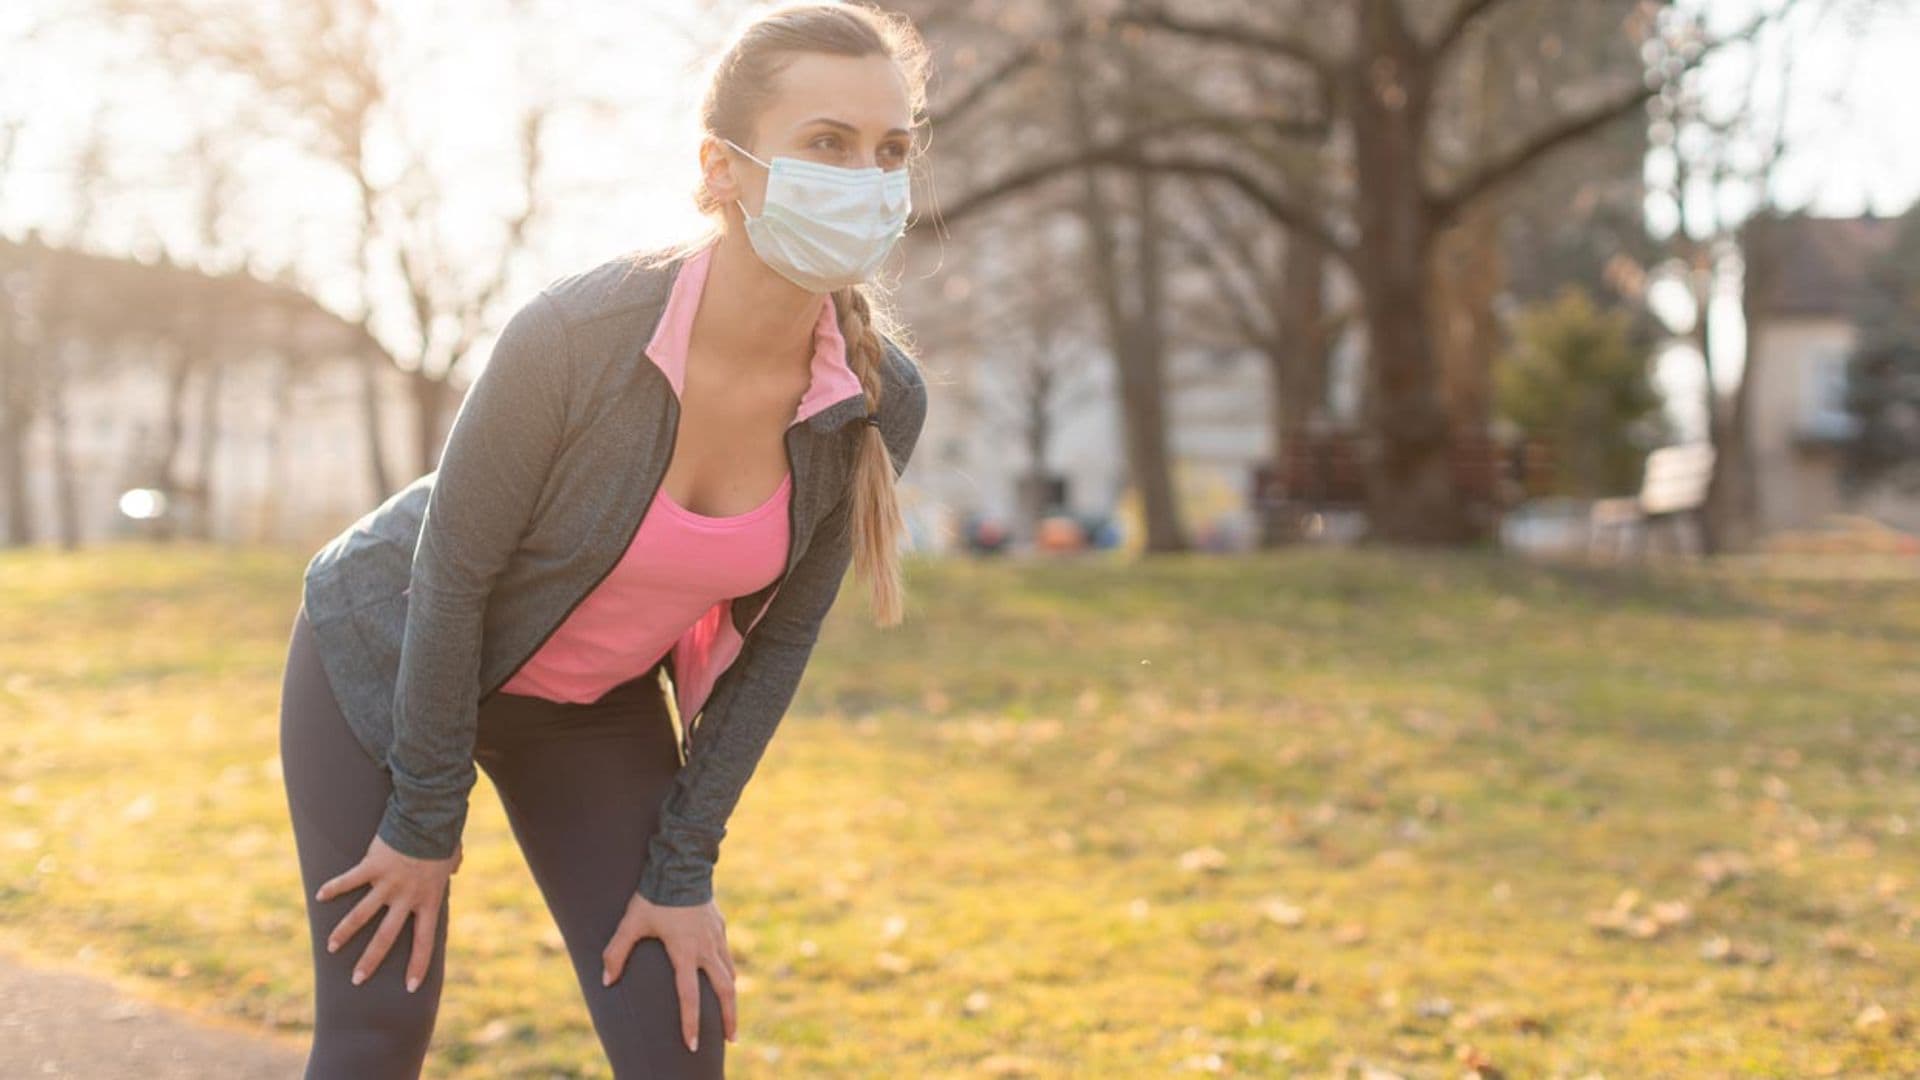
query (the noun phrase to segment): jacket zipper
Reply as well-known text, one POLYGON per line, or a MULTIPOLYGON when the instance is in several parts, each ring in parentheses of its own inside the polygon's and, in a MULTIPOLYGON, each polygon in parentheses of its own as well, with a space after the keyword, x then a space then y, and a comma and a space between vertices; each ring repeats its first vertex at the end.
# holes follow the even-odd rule
MULTIPOLYGON (((746 641, 756 627, 791 571, 793 560, 789 559, 779 577, 742 635, 741 651, 736 656, 744 653, 746 641)), ((789 541, 790 546, 797 537, 796 507, 799 499, 790 497, 788 509, 789 541)), ((783 437, 783 447, 785 451, 790 475, 794 474, 794 463, 790 441, 793 428, 804 420, 789 426, 783 437)), ((798 478, 795 477, 794 489, 798 487, 798 478)))
POLYGON ((495 693, 511 679, 525 663, 538 653, 584 600, 591 595, 625 556, 640 528, 670 466, 676 445, 680 411, 678 400, 669 393, 671 413, 667 454, 656 482, 646 498, 640 502, 640 511, 629 532, 626 542, 619 546, 612 561, 596 575, 592 583, 573 600, 559 619, 549 627, 532 649, 508 669, 507 673, 481 694, 482 701, 495 693))
MULTIPOLYGON (((728 669, 745 657, 748 640, 791 571, 792 560, 790 556, 788 562, 752 621, 741 635, 741 643, 728 669)), ((789 538, 790 547, 797 535, 796 506, 798 499, 793 497, 799 486, 796 475, 790 493, 788 512, 789 538)), ((690 759, 694 724, 691 718, 682 717, 681 755, 683 760, 690 759)), ((794 427, 806 421, 797 421, 784 432, 782 440, 790 475, 795 471, 790 441, 794 427)), ((713 686, 709 688, 707 700, 711 701, 713 690, 718 687, 719 678, 727 669, 715 675, 713 686)), ((731 600, 725 617, 732 619, 731 600)), ((704 714, 705 705, 704 701, 699 712, 704 714)))

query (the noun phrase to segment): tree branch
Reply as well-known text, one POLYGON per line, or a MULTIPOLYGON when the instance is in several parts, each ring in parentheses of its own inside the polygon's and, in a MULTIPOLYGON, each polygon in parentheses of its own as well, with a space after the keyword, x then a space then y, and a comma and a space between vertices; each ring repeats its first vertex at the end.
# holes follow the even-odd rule
POLYGON ((1301 36, 1277 33, 1227 20, 1211 20, 1176 16, 1154 4, 1150 6, 1132 5, 1115 17, 1114 22, 1120 25, 1134 25, 1171 33, 1198 41, 1253 49, 1300 63, 1310 68, 1324 81, 1333 82, 1337 66, 1337 60, 1322 52, 1301 36))
POLYGON ((1043 58, 1057 42, 1050 39, 1029 43, 1005 57, 995 69, 979 79, 953 99, 944 103, 937 112, 930 111, 925 118, 927 126, 937 128, 961 119, 1005 81, 1043 58))
MULTIPOLYGON (((1435 229, 1443 228, 1468 206, 1499 186, 1519 176, 1560 147, 1576 141, 1639 108, 1675 80, 1697 68, 1709 56, 1726 45, 1750 39, 1779 16, 1779 11, 1763 13, 1737 32, 1709 42, 1672 73, 1619 98, 1567 118, 1505 154, 1486 163, 1450 190, 1429 195, 1428 206, 1435 229)), ((1467 0, 1471 6, 1483 0, 1467 0)))
POLYGON ((1012 172, 966 195, 939 214, 942 225, 949 225, 1019 192, 1081 169, 1114 166, 1189 177, 1221 180, 1235 188, 1279 223, 1312 237, 1349 266, 1356 254, 1338 238, 1316 212, 1273 190, 1232 163, 1176 154, 1149 156, 1131 138, 1123 142, 1092 146, 1081 152, 1042 162, 1012 172))
POLYGON ((1449 20, 1424 50, 1429 57, 1440 57, 1447 53, 1476 21, 1510 0, 1459 0, 1459 5, 1449 20))

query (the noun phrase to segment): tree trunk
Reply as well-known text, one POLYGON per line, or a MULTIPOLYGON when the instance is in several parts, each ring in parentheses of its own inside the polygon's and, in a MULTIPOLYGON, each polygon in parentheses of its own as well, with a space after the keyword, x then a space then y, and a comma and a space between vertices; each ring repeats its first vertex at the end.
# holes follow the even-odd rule
POLYGON ((27 435, 33 415, 30 366, 25 359, 25 345, 17 338, 10 318, 0 322, 0 494, 5 500, 6 532, 3 545, 10 547, 22 547, 32 543, 34 530, 31 501, 26 476, 27 435))
POLYGON ((361 376, 361 399, 369 480, 374 492, 373 501, 377 503, 385 500, 392 492, 385 460, 384 435, 381 419, 380 384, 378 366, 385 361, 379 356, 369 353, 360 357, 358 364, 361 376))
POLYGON ((1370 63, 1349 66, 1344 93, 1354 132, 1359 220, 1359 282, 1365 301, 1369 350, 1366 413, 1372 438, 1367 460, 1369 538, 1414 544, 1453 544, 1469 539, 1469 526, 1456 499, 1450 465, 1447 420, 1430 333, 1429 261, 1433 246, 1433 221, 1421 180, 1425 119, 1428 114, 1429 77, 1395 0, 1364 0, 1361 29, 1370 63))
MULTIPOLYGON (((1135 172, 1135 203, 1141 214, 1140 262, 1132 276, 1140 282, 1136 311, 1128 311, 1114 233, 1114 218, 1093 168, 1078 170, 1083 196, 1078 207, 1088 235, 1090 276, 1116 365, 1125 448, 1130 478, 1139 494, 1144 529, 1143 548, 1149 552, 1186 550, 1171 479, 1165 425, 1158 282, 1157 237, 1151 237, 1153 195, 1141 169, 1135 172)), ((1084 95, 1086 83, 1078 45, 1069 44, 1063 51, 1069 129, 1085 150, 1095 126, 1084 95)))
POLYGON ((1156 193, 1159 180, 1145 169, 1132 173, 1137 236, 1135 261, 1139 303, 1131 333, 1119 353, 1123 411, 1127 421, 1130 466, 1142 493, 1147 526, 1145 550, 1152 552, 1177 551, 1188 549, 1172 477, 1167 415, 1170 398, 1165 369, 1165 339, 1163 277, 1156 193))
MULTIPOLYGON (((1287 441, 1307 433, 1323 418, 1328 386, 1328 340, 1324 295, 1328 253, 1315 239, 1297 231, 1286 235, 1280 284, 1278 332, 1267 352, 1270 368, 1268 409, 1271 438, 1271 468, 1279 475, 1285 476, 1287 441)), ((1262 518, 1262 545, 1271 547, 1299 540, 1297 518, 1276 506, 1262 518)))
POLYGON ((270 543, 280 538, 286 455, 286 431, 292 420, 291 400, 296 368, 298 360, 289 343, 278 350, 272 387, 271 416, 263 468, 267 479, 251 539, 257 543, 270 543))
POLYGON ((418 474, 436 469, 445 434, 443 421, 446 416, 452 395, 449 382, 415 373, 409 380, 417 427, 418 474))
POLYGON ((1491 360, 1499 348, 1499 328, 1492 305, 1504 281, 1498 238, 1499 210, 1484 201, 1466 212, 1458 224, 1440 235, 1433 264, 1434 324, 1433 337, 1439 357, 1444 405, 1452 431, 1469 435, 1486 433, 1494 412, 1491 360))
POLYGON ((1764 209, 1746 225, 1747 239, 1744 245, 1743 321, 1746 327, 1743 372, 1714 435, 1715 456, 1702 513, 1703 533, 1712 540, 1707 552, 1723 553, 1750 549, 1759 533, 1758 483, 1749 436, 1753 391, 1759 377, 1759 329, 1766 319, 1757 306, 1773 292, 1772 284, 1781 264, 1777 239, 1764 209))
POLYGON ((41 366, 46 375, 46 407, 50 423, 58 538, 63 549, 76 552, 81 546, 80 525, 78 511, 77 479, 71 453, 70 428, 66 397, 66 367, 62 337, 58 331, 50 332, 43 354, 49 362, 41 366))
POLYGON ((208 336, 199 420, 201 429, 195 473, 197 494, 192 533, 197 540, 209 541, 215 538, 213 506, 215 483, 214 475, 218 442, 220 390, 223 382, 224 366, 212 349, 212 338, 208 336))
MULTIPOLYGON (((178 460, 186 427, 187 389, 194 369, 195 349, 170 338, 167 343, 174 353, 167 380, 165 410, 159 445, 154 460, 140 463, 141 470, 151 470, 150 475, 142 477, 142 483, 150 483, 161 492, 171 505, 179 505, 184 486, 178 460)), ((176 517, 169 512, 154 520, 149 535, 156 540, 171 540, 176 532, 176 517)))
POLYGON ((1024 426, 1028 455, 1028 472, 1023 493, 1021 512, 1028 537, 1037 539, 1042 518, 1047 509, 1045 495, 1049 473, 1047 465, 1047 452, 1052 436, 1051 408, 1055 381, 1043 363, 1036 363, 1031 370, 1024 403, 1027 409, 1024 426))

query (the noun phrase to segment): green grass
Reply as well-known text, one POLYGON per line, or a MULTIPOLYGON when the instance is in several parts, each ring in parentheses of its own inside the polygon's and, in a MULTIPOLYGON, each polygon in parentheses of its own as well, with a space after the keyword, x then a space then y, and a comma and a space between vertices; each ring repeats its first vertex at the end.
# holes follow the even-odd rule
MULTIPOLYGON (((865 625, 863 586, 850 581, 791 714, 735 816, 717 878, 741 977, 741 1041, 728 1049, 732 1076, 884 1077, 1248 1075, 1458 1077, 1482 1061, 1510 1076, 1896 1076, 1920 1074, 1920 584, 1907 580, 1793 582, 1739 573, 1533 566, 1480 554, 1302 551, 1253 557, 1011 564, 911 563, 908 622, 886 633, 865 625)), ((311 1012, 306 927, 276 754, 279 683, 302 553, 127 546, 74 555, 0 554, 0 936, 34 956, 113 974, 167 1000, 300 1038, 311 1012)), ((607 1075, 566 958, 483 773, 456 883, 448 983, 429 1071, 447 1077, 607 1075)))

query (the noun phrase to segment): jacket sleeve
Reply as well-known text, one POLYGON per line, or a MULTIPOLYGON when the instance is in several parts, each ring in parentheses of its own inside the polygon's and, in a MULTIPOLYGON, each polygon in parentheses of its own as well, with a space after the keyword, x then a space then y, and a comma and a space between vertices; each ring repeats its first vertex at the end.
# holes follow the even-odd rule
MULTIPOLYGON (((726 823, 793 698, 825 618, 835 600, 851 561, 851 494, 842 497, 817 525, 807 549, 751 633, 740 655, 718 680, 691 731, 689 754, 662 806, 660 825, 651 839, 637 892, 655 904, 673 906, 701 905, 712 898, 712 879, 726 823)), ((898 476, 904 472, 922 428, 927 405, 924 382, 912 363, 902 355, 895 361, 906 379, 903 389, 881 401, 881 430, 898 476)))
POLYGON ((387 759, 394 789, 376 832, 391 848, 415 858, 446 859, 455 851, 467 817, 469 792, 476 779, 473 751, 478 711, 483 615, 493 585, 525 531, 564 436, 568 343, 551 298, 542 293, 522 307, 505 325, 486 366, 465 395, 448 434, 430 492, 411 566, 409 599, 393 705, 393 736, 387 759))

